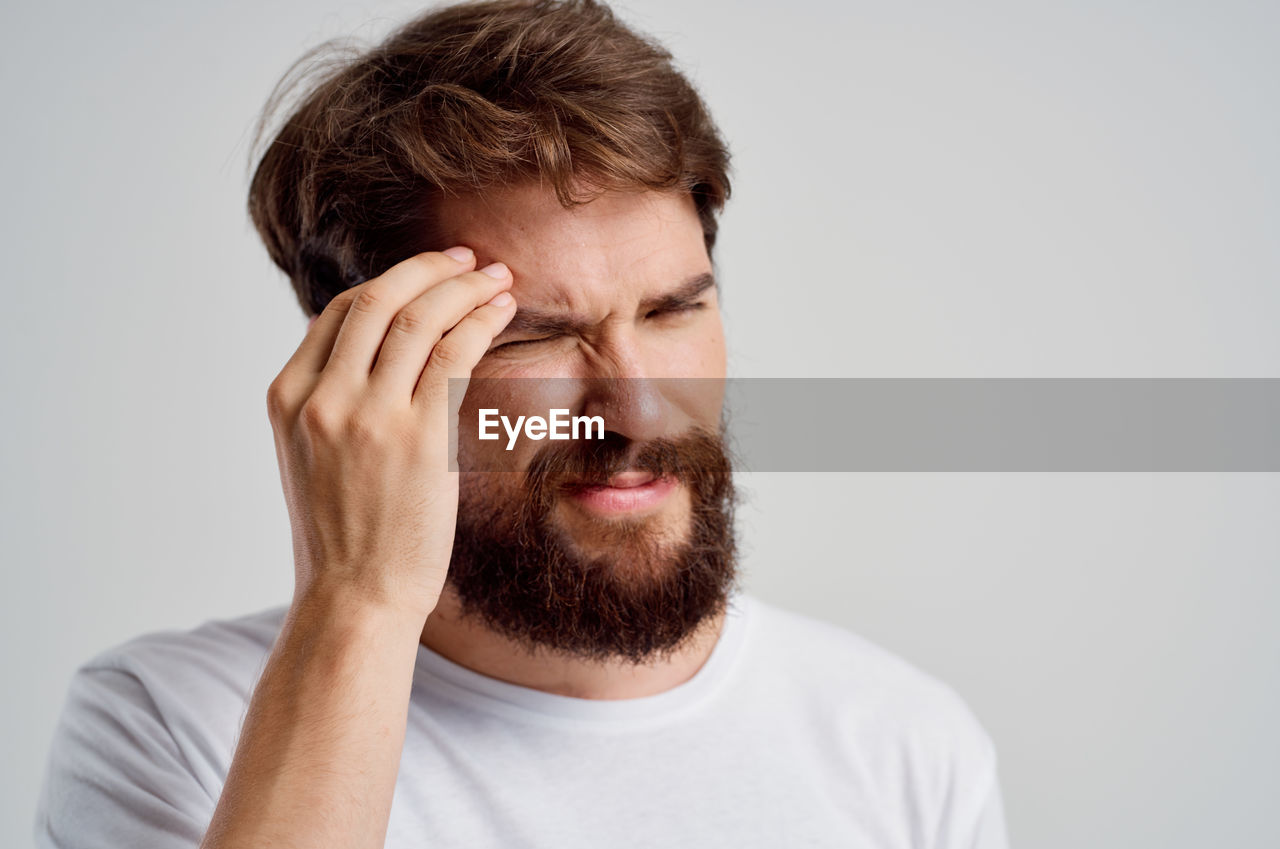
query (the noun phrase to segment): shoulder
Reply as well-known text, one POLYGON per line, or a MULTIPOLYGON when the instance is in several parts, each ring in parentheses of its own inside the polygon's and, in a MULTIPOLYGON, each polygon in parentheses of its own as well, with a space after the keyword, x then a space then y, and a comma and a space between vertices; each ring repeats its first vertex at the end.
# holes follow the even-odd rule
POLYGON ((927 842, 940 846, 1004 846, 996 750, 991 738, 965 700, 951 686, 892 652, 847 629, 752 598, 746 601, 757 691, 754 697, 769 700, 776 706, 775 727, 784 728, 798 748, 812 753, 812 760, 823 768, 824 785, 838 795, 871 800, 872 807, 906 834, 929 835, 927 842))
POLYGON ((286 610, 283 606, 234 618, 209 620, 193 628, 147 632, 98 653, 78 667, 71 681, 65 710, 69 721, 96 722, 121 731, 130 718, 146 718, 167 736, 182 754, 205 760, 203 766, 215 773, 229 756, 249 699, 282 624, 286 610))
POLYGON ((185 683, 199 683, 210 673, 235 676, 257 675, 258 667, 269 653, 283 623, 286 607, 280 606, 234 618, 209 620, 192 629, 175 629, 147 632, 98 653, 81 666, 81 670, 109 669, 130 673, 140 677, 151 677, 158 673, 175 677, 185 683))
POLYGON ((193 629, 149 632, 100 652, 81 665, 72 676, 49 752, 37 810, 37 845, 65 847, 87 845, 93 834, 110 832, 137 838, 131 845, 194 845, 202 835, 226 776, 247 702, 282 623, 285 607, 232 619, 209 621, 193 629))
POLYGON ((190 713, 216 714, 220 710, 238 711, 243 701, 250 695, 282 625, 287 608, 281 606, 234 618, 210 620, 190 629, 172 629, 147 632, 97 653, 77 668, 71 683, 71 694, 96 692, 110 700, 128 697, 135 701, 144 700, 146 707, 163 716, 190 713))
POLYGON ((234 618, 210 620, 190 629, 175 629, 147 632, 97 653, 77 669, 72 685, 96 678, 127 677, 136 681, 161 711, 180 705, 202 705, 212 708, 225 701, 236 701, 250 694, 270 652, 282 624, 286 608, 281 606, 234 618))
POLYGON ((793 706, 805 712, 816 724, 837 734, 896 748, 905 756, 942 763, 962 763, 975 773, 995 772, 995 750, 991 738, 966 701, 952 686, 889 650, 844 627, 748 597, 754 651, 768 679, 790 691, 793 706))

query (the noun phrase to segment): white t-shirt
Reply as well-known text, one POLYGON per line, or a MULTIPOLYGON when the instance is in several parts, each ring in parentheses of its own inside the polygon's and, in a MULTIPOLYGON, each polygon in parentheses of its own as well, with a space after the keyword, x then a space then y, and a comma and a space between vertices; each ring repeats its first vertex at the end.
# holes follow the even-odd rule
MULTIPOLYGON (((846 847, 936 849, 1004 849, 1007 845, 993 743, 953 690, 857 635, 740 594, 733 598, 723 632, 709 659, 690 681, 657 695, 627 700, 593 700, 554 695, 480 675, 420 645, 386 846, 516 849, 523 847, 846 847)), ((99 655, 75 673, 53 743, 37 813, 36 844, 43 849, 193 849, 199 845, 223 787, 249 698, 282 623, 284 607, 232 620, 209 622, 191 631, 148 634, 99 655)))

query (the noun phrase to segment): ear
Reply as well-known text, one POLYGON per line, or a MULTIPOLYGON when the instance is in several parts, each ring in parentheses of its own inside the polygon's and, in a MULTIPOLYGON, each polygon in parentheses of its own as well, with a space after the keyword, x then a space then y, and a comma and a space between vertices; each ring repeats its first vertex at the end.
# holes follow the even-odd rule
POLYGON ((315 321, 319 318, 319 314, 318 314, 311 317, 308 322, 307 326, 308 330, 314 325, 315 321))

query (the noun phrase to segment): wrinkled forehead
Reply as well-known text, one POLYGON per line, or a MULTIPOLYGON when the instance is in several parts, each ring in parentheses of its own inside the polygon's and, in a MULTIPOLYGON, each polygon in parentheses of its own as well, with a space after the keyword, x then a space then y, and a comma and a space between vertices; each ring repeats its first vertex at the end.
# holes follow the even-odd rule
POLYGON ((566 208, 559 203, 551 187, 523 184, 489 192, 442 199, 437 208, 439 235, 450 244, 464 244, 476 251, 478 266, 500 260, 510 267, 514 277, 513 294, 519 299, 566 303, 600 292, 634 291, 639 297, 654 287, 669 287, 673 282, 710 269, 699 218, 693 200, 686 192, 608 191, 581 205, 566 208))

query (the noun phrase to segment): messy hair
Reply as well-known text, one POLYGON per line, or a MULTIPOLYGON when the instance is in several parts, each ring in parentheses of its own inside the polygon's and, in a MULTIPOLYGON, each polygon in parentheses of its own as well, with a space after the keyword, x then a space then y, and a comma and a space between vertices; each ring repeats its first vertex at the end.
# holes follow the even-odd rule
POLYGON ((718 215, 729 195, 729 153, 700 96, 663 47, 626 26, 599 0, 486 0, 433 9, 397 29, 376 46, 336 57, 332 42, 304 56, 277 85, 258 125, 258 139, 286 99, 296 104, 263 153, 251 180, 248 212, 273 261, 287 274, 306 314, 317 315, 334 296, 418 252, 448 247, 437 243, 436 200, 528 180, 553 188, 561 204, 570 208, 608 190, 648 189, 689 192, 697 208, 708 253, 714 245, 718 215))

